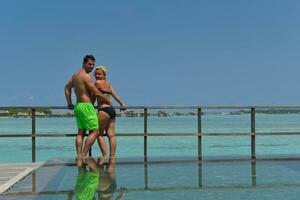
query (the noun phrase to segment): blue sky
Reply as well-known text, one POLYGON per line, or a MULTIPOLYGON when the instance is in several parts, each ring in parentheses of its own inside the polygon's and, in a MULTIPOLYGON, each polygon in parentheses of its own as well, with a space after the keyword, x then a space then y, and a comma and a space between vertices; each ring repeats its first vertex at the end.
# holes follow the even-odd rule
POLYGON ((0 106, 21 105, 65 105, 64 86, 67 80, 73 73, 81 68, 82 57, 86 54, 94 54, 97 59, 97 65, 104 64, 109 70, 108 78, 127 105, 299 105, 300 94, 299 90, 300 56, 300 2, 296 0, 194 0, 164 0, 142 1, 138 0, 116 1, 70 1, 8 0, 0 2, 0 56, 1 78, 0 85, 1 95, 0 106))

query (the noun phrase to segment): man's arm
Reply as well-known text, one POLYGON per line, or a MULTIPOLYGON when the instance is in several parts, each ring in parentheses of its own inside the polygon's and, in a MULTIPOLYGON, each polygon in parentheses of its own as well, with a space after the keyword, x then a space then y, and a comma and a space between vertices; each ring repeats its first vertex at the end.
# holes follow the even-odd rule
POLYGON ((68 107, 69 109, 73 109, 74 107, 73 103, 72 105, 71 93, 73 86, 72 79, 70 79, 67 83, 65 87, 65 96, 67 101, 68 107))
POLYGON ((94 96, 96 96, 98 102, 103 102, 107 104, 111 105, 111 103, 108 98, 105 97, 102 92, 101 92, 97 89, 93 83, 92 79, 88 74, 86 77, 86 82, 85 80, 88 89, 92 92, 94 96))

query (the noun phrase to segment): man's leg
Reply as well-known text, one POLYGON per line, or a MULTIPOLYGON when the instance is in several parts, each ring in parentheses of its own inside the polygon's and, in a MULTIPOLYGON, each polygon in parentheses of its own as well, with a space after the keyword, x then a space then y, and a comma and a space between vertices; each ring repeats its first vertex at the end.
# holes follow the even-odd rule
POLYGON ((84 137, 86 130, 84 129, 78 129, 78 133, 75 140, 75 144, 77 153, 77 157, 82 157, 82 146, 84 137))
POLYGON ((85 143, 82 153, 82 156, 85 157, 86 157, 88 152, 92 146, 95 141, 97 137, 99 132, 98 129, 96 129, 91 131, 90 130, 89 135, 86 140, 85 143))
POLYGON ((83 124, 86 130, 89 130, 89 134, 85 142, 82 153, 83 157, 86 157, 88 152, 91 148, 97 137, 99 133, 99 126, 97 114, 94 109, 94 106, 90 103, 86 103, 84 108, 83 110, 83 114, 84 116, 82 122, 83 120, 83 124))
POLYGON ((116 150, 116 146, 115 131, 115 119, 111 119, 108 125, 107 133, 108 135, 110 150, 110 156, 111 158, 115 157, 116 150))

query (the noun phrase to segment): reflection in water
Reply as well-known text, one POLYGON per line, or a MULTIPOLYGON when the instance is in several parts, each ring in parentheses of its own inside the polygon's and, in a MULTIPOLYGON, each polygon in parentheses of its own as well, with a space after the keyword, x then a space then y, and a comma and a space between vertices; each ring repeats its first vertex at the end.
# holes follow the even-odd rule
POLYGON ((198 187, 201 188, 203 187, 203 179, 202 175, 203 171, 202 164, 200 161, 198 164, 198 187))
MULTIPOLYGON (((114 194, 117 188, 115 173, 115 158, 110 158, 108 163, 104 165, 105 158, 99 158, 96 164, 95 158, 87 158, 84 163, 82 159, 78 159, 76 162, 78 168, 78 172, 75 189, 75 195, 77 200, 96 200, 96 196, 95 194, 98 188, 98 200, 110 200, 114 199, 114 194)), ((116 199, 121 199, 123 194, 122 189, 116 199)))
POLYGON ((252 186, 256 186, 256 161, 254 160, 252 160, 251 164, 252 178, 252 186))
MULTIPOLYGON (((116 178, 115 173, 115 162, 116 162, 115 158, 110 158, 108 163, 106 165, 99 157, 98 161, 98 165, 100 168, 100 181, 101 179, 98 189, 99 189, 98 198, 100 200, 113 200, 114 198, 114 194, 117 188, 116 178)), ((117 199, 122 199, 123 193, 123 191, 121 190, 116 198, 117 199)))
POLYGON ((78 169, 78 174, 76 182, 75 191, 75 195, 77 200, 91 200, 95 199, 95 193, 97 188, 99 184, 99 179, 100 175, 98 166, 93 158, 87 158, 86 161, 86 166, 82 159, 78 159, 76 162, 78 169))
POLYGON ((214 160, 210 161, 196 161, 192 160, 183 162, 179 160, 156 161, 142 162, 142 159, 138 160, 118 160, 112 159, 104 163, 104 159, 96 159, 90 158, 83 161, 78 159, 76 168, 73 163, 69 161, 65 163, 54 162, 46 164, 38 169, 31 177, 27 177, 3 195, 0 196, 0 199, 28 200, 32 199, 39 200, 53 199, 58 200, 93 200, 108 199, 112 200, 125 198, 128 199, 141 199, 145 200, 162 199, 240 199, 242 195, 247 199, 299 199, 300 192, 300 172, 299 174, 300 163, 299 159, 295 160, 271 160, 261 161, 257 160, 223 161, 214 160), (31 191, 26 191, 32 185, 31 191))

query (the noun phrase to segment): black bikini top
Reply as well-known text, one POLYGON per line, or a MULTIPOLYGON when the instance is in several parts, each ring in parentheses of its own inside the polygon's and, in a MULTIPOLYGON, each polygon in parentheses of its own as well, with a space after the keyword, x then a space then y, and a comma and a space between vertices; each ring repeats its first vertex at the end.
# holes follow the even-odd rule
POLYGON ((111 94, 111 92, 109 91, 107 91, 99 89, 99 91, 103 93, 104 94, 111 94))

